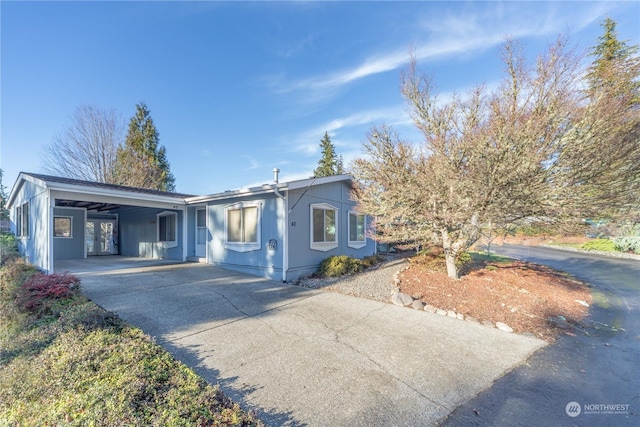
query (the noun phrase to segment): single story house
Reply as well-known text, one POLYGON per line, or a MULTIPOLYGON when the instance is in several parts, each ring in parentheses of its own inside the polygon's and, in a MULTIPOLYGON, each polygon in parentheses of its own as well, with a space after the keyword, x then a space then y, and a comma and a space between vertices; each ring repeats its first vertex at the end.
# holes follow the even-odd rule
POLYGON ((376 242, 370 238, 370 218, 356 211, 354 201, 349 197, 353 180, 348 174, 278 183, 276 168, 273 182, 256 187, 202 196, 157 191, 30 173, 20 173, 9 196, 7 206, 10 210, 11 230, 17 236, 20 250, 28 261, 46 272, 54 272, 55 261, 105 255, 112 255, 206 262, 233 270, 284 281, 295 281, 301 276, 315 272, 322 260, 332 255, 347 255, 360 258, 376 253, 376 242))

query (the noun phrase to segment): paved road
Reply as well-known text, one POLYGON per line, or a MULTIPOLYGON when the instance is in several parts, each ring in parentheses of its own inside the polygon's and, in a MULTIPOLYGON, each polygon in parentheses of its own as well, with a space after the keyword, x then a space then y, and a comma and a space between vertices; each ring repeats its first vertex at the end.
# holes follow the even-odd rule
POLYGON ((492 247, 497 253, 550 266, 569 273, 591 285, 594 300, 585 327, 575 331, 575 336, 566 335, 530 358, 527 365, 518 368, 496 382, 494 386, 466 404, 456 409, 441 425, 448 426, 640 426, 640 261, 586 254, 542 247, 505 245, 492 247))

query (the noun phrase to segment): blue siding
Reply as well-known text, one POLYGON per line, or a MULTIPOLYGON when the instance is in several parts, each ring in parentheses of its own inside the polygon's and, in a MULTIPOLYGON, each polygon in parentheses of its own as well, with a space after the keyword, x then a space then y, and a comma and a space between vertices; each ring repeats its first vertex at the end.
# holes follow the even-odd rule
POLYGON ((356 258, 362 258, 375 254, 375 242, 367 237, 366 244, 363 248, 356 249, 348 246, 348 211, 355 209, 355 203, 350 198, 350 186, 348 180, 311 187, 307 190, 301 189, 288 192, 290 209, 288 221, 289 231, 289 267, 287 276, 288 280, 297 280, 300 276, 312 274, 316 271, 321 261, 331 256, 338 255, 346 255, 356 258), (337 235, 338 247, 327 251, 311 249, 311 204, 325 203, 337 208, 337 235))
POLYGON ((11 214, 12 221, 11 225, 11 229, 15 234, 16 230, 16 207, 28 202, 29 204, 29 237, 18 237, 18 244, 20 252, 28 262, 43 270, 47 269, 48 245, 48 214, 47 193, 44 188, 28 181, 24 181, 13 203, 11 214))
POLYGON ((162 209, 138 207, 119 211, 119 246, 120 254, 124 256, 151 258, 157 258, 182 260, 183 230, 182 222, 183 216, 181 211, 177 211, 162 209), (158 242, 157 221, 157 214, 162 212, 177 212, 177 218, 176 230, 178 245, 172 248, 166 248, 158 242))
POLYGON ((53 241, 54 251, 54 260, 77 259, 84 258, 85 216, 85 209, 73 209, 56 207, 54 210, 54 217, 59 216, 68 217, 72 218, 72 238, 54 237, 53 241))
POLYGON ((207 210, 208 214, 208 226, 211 239, 208 243, 208 263, 220 265, 233 270, 278 280, 282 279, 283 257, 283 214, 284 210, 283 201, 274 194, 245 197, 210 203, 207 210), (241 202, 259 203, 260 209, 260 249, 244 252, 240 252, 225 246, 225 216, 226 208, 241 202), (270 241, 274 241, 276 245, 269 246, 270 241))

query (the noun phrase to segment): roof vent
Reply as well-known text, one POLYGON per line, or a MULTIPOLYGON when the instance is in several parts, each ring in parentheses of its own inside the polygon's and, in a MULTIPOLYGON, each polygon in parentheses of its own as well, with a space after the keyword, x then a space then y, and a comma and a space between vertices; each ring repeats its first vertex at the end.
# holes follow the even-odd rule
POLYGON ((273 179, 276 184, 279 182, 278 173, 279 175, 280 170, 278 168, 274 168, 273 171, 273 179))

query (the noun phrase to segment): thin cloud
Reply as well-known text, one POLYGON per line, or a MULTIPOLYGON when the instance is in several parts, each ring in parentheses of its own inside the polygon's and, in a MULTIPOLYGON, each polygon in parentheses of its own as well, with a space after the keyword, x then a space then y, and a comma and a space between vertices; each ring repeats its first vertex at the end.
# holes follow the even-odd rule
MULTIPOLYGON (((498 7, 478 13, 474 11, 467 11, 463 14, 451 12, 447 17, 439 16, 438 20, 424 19, 416 26, 420 28, 412 39, 429 40, 429 43, 415 44, 414 55, 418 61, 423 61, 478 52, 494 47, 504 42, 505 37, 519 38, 533 36, 555 35, 563 32, 579 30, 599 19, 612 7, 605 3, 581 4, 580 9, 571 5, 574 16, 572 29, 566 27, 565 11, 558 10, 558 5, 548 4, 545 14, 541 14, 539 8, 543 3, 536 3, 527 7, 526 3, 502 3, 498 7), (535 14, 530 7, 536 7, 535 14), (576 14, 581 15, 575 19, 576 14)), ((277 93, 285 93, 304 90, 312 94, 307 99, 319 101, 332 97, 335 92, 345 85, 366 77, 398 69, 407 64, 410 55, 408 44, 390 52, 368 57, 354 67, 337 72, 295 80, 288 79, 283 75, 272 78, 271 83, 277 93)))

